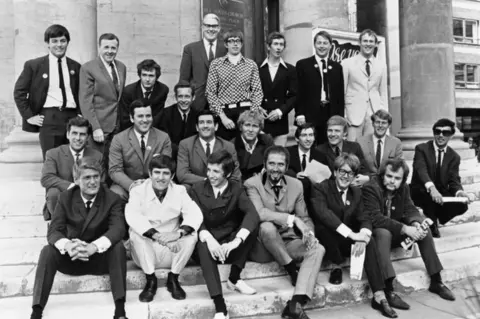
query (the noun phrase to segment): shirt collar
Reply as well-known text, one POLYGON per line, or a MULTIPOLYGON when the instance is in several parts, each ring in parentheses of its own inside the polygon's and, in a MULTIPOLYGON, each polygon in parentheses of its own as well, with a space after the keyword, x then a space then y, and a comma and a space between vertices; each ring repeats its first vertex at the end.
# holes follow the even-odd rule
MULTIPOLYGON (((279 62, 280 64, 278 65, 283 65, 286 69, 287 67, 287 66, 283 59, 284 58, 280 58, 280 62, 279 62)), ((260 67, 262 67, 270 63, 268 63, 268 58, 266 58, 263 62, 260 67)))
POLYGON ((317 62, 317 63, 321 65, 321 60, 324 59, 326 63, 327 66, 328 64, 328 56, 324 58, 319 57, 316 53, 315 55, 315 58, 317 62))
POLYGON ((81 159, 83 156, 85 148, 84 150, 84 148, 79 152, 74 151, 71 147, 70 145, 69 148, 71 152, 74 159, 75 159, 77 153, 79 153, 81 159))
POLYGON ((301 147, 298 147, 299 157, 300 155, 300 160, 302 160, 303 153, 304 154, 306 154, 307 160, 310 158, 311 149, 310 148, 307 152, 303 152, 300 148, 301 147))
POLYGON ((381 140, 382 142, 382 146, 384 146, 385 145, 386 135, 385 135, 381 138, 380 139, 375 136, 375 134, 372 134, 373 138, 374 146, 376 146, 378 142, 378 140, 381 140))
POLYGON ((93 204, 95 201, 97 195, 96 195, 91 199, 89 200, 85 198, 81 192, 80 193, 81 197, 86 207, 87 205, 87 201, 91 201, 91 204, 90 209, 93 205, 93 204))
POLYGON ((259 140, 258 137, 256 139, 252 146, 250 146, 250 144, 246 141, 245 140, 241 134, 240 136, 243 142, 244 143, 245 149, 251 153, 255 148, 259 140), (252 151, 249 151, 250 150, 252 151))
POLYGON ((177 105, 177 109, 180 114, 183 120, 183 114, 186 114, 187 115, 187 119, 190 112, 191 108, 188 108, 190 109, 186 112, 181 111, 179 107, 177 105))
MULTIPOLYGON (((206 47, 208 48, 209 44, 210 46, 210 41, 206 40, 208 39, 203 38, 203 42, 206 47)), ((213 46, 214 48, 217 44, 217 39, 216 39, 212 42, 213 46)))
MULTIPOLYGON (((344 194, 340 196, 346 196, 346 195, 348 191, 348 187, 347 189, 342 191, 345 193, 342 193, 344 194)), ((341 194, 342 190, 337 186, 339 185, 336 185, 337 190, 339 193, 340 194, 341 194)))
MULTIPOLYGON (((367 60, 368 59, 363 56, 363 55, 359 53, 358 55, 361 60, 363 64, 365 64, 367 60)), ((372 55, 368 60, 369 60, 371 64, 373 64, 375 60, 375 57, 372 55)))
POLYGON ((229 183, 228 184, 228 180, 227 183, 220 188, 214 187, 212 185, 213 193, 214 191, 214 196, 216 196, 216 193, 217 195, 220 190, 220 194, 223 194, 229 183))
MULTIPOLYGON (((110 68, 110 64, 105 61, 101 55, 99 55, 100 58, 103 63, 107 69, 107 70, 111 70, 108 68, 110 68)), ((113 64, 114 68, 116 68, 115 60, 114 59, 111 63, 113 64)))
MULTIPOLYGON (((141 141, 141 134, 139 133, 133 128, 133 130, 136 136, 139 141, 140 143, 141 141)), ((147 143, 150 129, 149 131, 144 134, 144 139, 145 143, 147 143)))
MULTIPOLYGON (((49 61, 53 63, 57 63, 58 59, 58 58, 51 53, 49 53, 49 61)), ((66 55, 65 55, 61 58, 60 58, 62 62, 62 64, 65 63, 66 59, 66 55)))
POLYGON ((327 142, 330 148, 334 151, 336 146, 337 147, 338 147, 341 153, 343 149, 343 141, 341 141, 341 142, 334 146, 330 144, 327 142))
MULTIPOLYGON (((435 156, 437 156, 439 148, 438 147, 435 142, 436 141, 433 141, 433 145, 435 152, 435 156)), ((446 154, 448 146, 445 146, 443 149, 444 154, 446 154)))
MULTIPOLYGON (((148 200, 152 201, 153 200, 158 199, 158 198, 153 187, 153 185, 151 179, 151 177, 144 182, 144 184, 148 193, 146 194, 149 196, 146 196, 148 200)), ((168 191, 173 187, 173 183, 171 180, 170 182, 167 189, 167 190, 165 194, 164 199, 166 198, 168 191)))
MULTIPOLYGON (((213 153, 213 147, 216 141, 216 140, 215 136, 210 142, 208 142, 210 145, 210 147, 213 153)), ((206 147, 207 142, 201 138, 199 136, 199 140, 203 148, 205 149, 206 147)))
MULTIPOLYGON (((231 63, 229 60, 229 55, 227 54, 224 56, 220 58, 224 60, 221 62, 226 63, 224 62, 229 61, 231 63)), ((243 61, 245 61, 245 57, 240 53, 239 55, 241 56, 237 59, 239 59, 237 64, 243 61)))
MULTIPOLYGON (((147 91, 143 86, 144 85, 140 84, 141 88, 143 94, 145 94, 146 90, 147 91)), ((149 92, 152 92, 154 88, 153 86, 149 92)))

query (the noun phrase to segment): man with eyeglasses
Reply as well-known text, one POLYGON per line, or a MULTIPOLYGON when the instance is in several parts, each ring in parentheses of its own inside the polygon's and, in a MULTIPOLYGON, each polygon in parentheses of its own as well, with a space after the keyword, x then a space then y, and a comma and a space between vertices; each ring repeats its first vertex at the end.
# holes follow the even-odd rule
POLYGON ((365 158, 365 162, 369 175, 375 175, 385 163, 388 159, 394 159, 403 158, 403 153, 401 141, 395 137, 387 134, 388 131, 392 122, 392 116, 388 111, 381 109, 372 114, 371 119, 374 131, 373 133, 362 136, 357 139, 357 141, 363 152, 365 158))
POLYGON ((226 54, 226 49, 223 45, 218 43, 217 38, 220 31, 220 20, 217 15, 210 13, 203 17, 202 32, 203 36, 202 40, 188 44, 184 48, 180 68, 180 75, 179 82, 184 81, 191 84, 195 89, 194 95, 195 99, 191 107, 198 111, 206 109, 208 104, 205 95, 205 90, 210 64, 215 58, 221 57, 226 54))
MULTIPOLYGON (((229 30, 224 35, 224 44, 228 51, 226 56, 214 60, 211 64, 207 80, 206 95, 211 111, 220 118, 219 129, 218 127, 217 135, 227 140, 232 140, 235 136, 237 131, 235 125, 240 114, 246 110, 254 110, 259 109, 262 102, 263 96, 262 88, 257 65, 254 61, 243 56, 241 52, 244 37, 242 32, 238 30, 229 30)), ((263 116, 268 117, 265 111, 263 116)))
POLYGON ((447 146, 455 131, 455 123, 449 119, 442 118, 433 125, 433 129, 434 139, 428 142, 417 145, 415 149, 413 164, 413 174, 411 184, 412 194, 412 198, 415 204, 423 209, 424 214, 434 222, 431 228, 433 237, 439 238, 438 222, 444 224, 456 216, 463 214, 468 209, 468 205, 464 203, 443 203, 443 197, 448 196, 462 197, 466 198, 467 203, 471 203, 476 197, 472 194, 467 194, 463 189, 459 174, 460 157, 455 150, 447 146))

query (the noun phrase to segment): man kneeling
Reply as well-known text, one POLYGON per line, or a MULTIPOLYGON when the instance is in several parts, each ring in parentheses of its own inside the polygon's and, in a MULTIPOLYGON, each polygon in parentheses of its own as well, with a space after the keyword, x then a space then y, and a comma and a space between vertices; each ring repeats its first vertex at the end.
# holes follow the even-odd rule
POLYGON ((125 234, 125 222, 121 198, 100 183, 102 168, 99 162, 89 157, 83 157, 74 164, 73 171, 75 186, 64 192, 60 195, 48 232, 47 238, 49 244, 42 249, 37 267, 33 292, 33 311, 30 319, 40 319, 48 299, 54 280, 57 271, 70 275, 84 275, 89 274, 96 275, 109 274, 112 292, 115 303, 115 310, 114 319, 126 319, 124 306, 126 291, 126 258, 125 249, 121 240, 125 234))
POLYGON ((142 184, 132 189, 125 211, 126 220, 130 228, 129 232, 132 252, 132 258, 137 265, 141 267, 146 276, 146 284, 139 296, 140 302, 149 302, 153 300, 157 289, 157 279, 155 275, 155 268, 171 268, 167 280, 167 288, 174 299, 182 300, 186 298, 186 294, 178 282, 178 276, 185 267, 193 252, 197 241, 197 231, 203 220, 202 214, 198 206, 189 196, 184 186, 172 183, 173 174, 176 164, 168 155, 155 155, 149 164, 149 178, 142 184))

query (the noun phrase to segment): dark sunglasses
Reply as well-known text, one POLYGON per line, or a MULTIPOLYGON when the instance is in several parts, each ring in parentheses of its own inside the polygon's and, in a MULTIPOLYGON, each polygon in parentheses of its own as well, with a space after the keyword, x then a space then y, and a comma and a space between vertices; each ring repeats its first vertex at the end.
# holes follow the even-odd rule
POLYGON ((446 137, 449 137, 453 135, 453 132, 450 130, 443 130, 439 129, 435 129, 433 130, 434 134, 435 135, 439 135, 441 134, 446 137))

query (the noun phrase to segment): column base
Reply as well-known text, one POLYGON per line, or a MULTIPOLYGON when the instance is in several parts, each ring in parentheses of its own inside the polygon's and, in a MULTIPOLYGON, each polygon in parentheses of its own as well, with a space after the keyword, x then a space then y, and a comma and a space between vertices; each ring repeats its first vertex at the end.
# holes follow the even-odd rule
POLYGON ((31 133, 22 131, 18 125, 5 139, 8 148, 1 153, 0 154, 0 163, 43 163, 42 153, 40 147, 38 133, 31 133))

